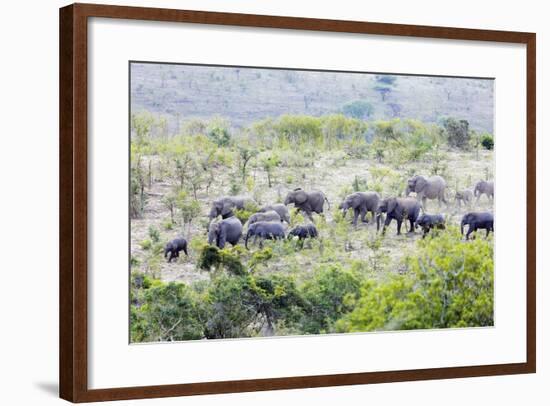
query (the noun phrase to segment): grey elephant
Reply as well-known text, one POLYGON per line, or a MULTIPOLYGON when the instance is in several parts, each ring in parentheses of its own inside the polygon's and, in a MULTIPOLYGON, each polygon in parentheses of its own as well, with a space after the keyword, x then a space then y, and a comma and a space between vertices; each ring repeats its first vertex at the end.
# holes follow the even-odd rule
POLYGON ((460 191, 457 191, 455 195, 455 201, 458 205, 458 207, 460 207, 463 202, 465 206, 471 206, 473 202, 473 199, 474 195, 472 191, 468 189, 460 191))
POLYGON ((293 228, 288 234, 289 239, 293 237, 298 237, 299 240, 303 240, 307 238, 318 238, 318 231, 313 223, 309 223, 304 225, 299 225, 293 228))
POLYGON ((273 210, 274 211, 278 213, 282 221, 284 221, 288 224, 290 224, 290 213, 288 209, 285 205, 281 203, 277 203, 277 204, 266 205, 259 210, 259 212, 265 212, 273 210))
POLYGON ((218 248, 223 249, 226 243, 229 243, 233 245, 237 245, 242 235, 242 231, 243 227, 241 221, 236 217, 231 217, 218 221, 211 221, 208 232, 208 244, 215 244, 218 248))
POLYGON ((361 216, 361 221, 367 224, 366 216, 367 212, 371 212, 373 220, 375 218, 375 214, 378 208, 380 201, 380 195, 376 192, 356 192, 346 196, 346 197, 339 207, 342 208, 344 219, 349 208, 354 210, 353 225, 357 225, 358 216, 361 216))
POLYGON ((186 239, 180 237, 174 239, 170 241, 165 245, 164 252, 164 256, 165 258, 169 257, 167 262, 171 262, 175 258, 179 258, 179 251, 183 251, 187 257, 188 256, 187 243, 186 239))
POLYGON ((445 197, 445 190, 447 186, 446 182, 442 177, 437 175, 427 178, 423 176, 417 175, 408 179, 405 195, 409 196, 411 192, 415 192, 418 200, 422 202, 423 209, 426 210, 426 199, 437 199, 440 207, 442 201, 443 203, 448 204, 445 197))
POLYGON ((260 221, 249 225, 245 239, 245 246, 248 250, 248 241, 250 237, 253 237, 254 244, 260 238, 260 248, 263 244, 263 240, 268 239, 285 239, 285 231, 283 225, 280 221, 276 222, 270 222, 260 221))
POLYGON ((234 215, 234 210, 238 209, 242 210, 247 206, 256 206, 256 202, 252 198, 244 196, 226 196, 216 200, 212 202, 211 211, 210 209, 209 216, 210 220, 217 218, 218 216, 222 216, 222 219, 226 219, 234 215))
POLYGON ((324 193, 317 191, 307 192, 299 188, 287 193, 284 203, 285 205, 294 204, 299 211, 304 211, 308 218, 313 221, 312 212, 319 214, 323 214, 323 207, 326 200, 327 203, 330 210, 330 204, 324 193))
POLYGON ((431 229, 445 229, 445 217, 441 214, 428 214, 424 213, 417 219, 416 225, 422 228, 423 232, 422 238, 425 238, 431 229))
POLYGON ((494 182, 492 181, 486 181, 482 180, 482 181, 477 182, 474 189, 474 195, 477 199, 476 200, 476 204, 478 203, 482 194, 486 195, 488 199, 492 201, 494 198, 494 182))
POLYGON ((486 238, 490 231, 494 232, 494 217, 492 213, 488 212, 471 212, 464 215, 461 222, 461 234, 464 235, 464 226, 468 224, 468 231, 466 235, 466 239, 468 240, 471 233, 475 232, 479 229, 486 229, 486 238))
POLYGON ((381 218, 384 212, 386 216, 382 233, 384 234, 387 227, 394 218, 397 222, 397 235, 401 235, 401 228, 402 222, 408 220, 410 223, 410 233, 414 232, 416 222, 418 218, 421 209, 420 204, 416 199, 410 198, 398 198, 394 197, 392 198, 383 199, 380 204, 377 213, 377 230, 379 230, 381 218))
POLYGON ((256 213, 250 216, 248 220, 248 225, 255 223, 259 221, 282 221, 280 216, 278 213, 273 210, 269 211, 256 213))

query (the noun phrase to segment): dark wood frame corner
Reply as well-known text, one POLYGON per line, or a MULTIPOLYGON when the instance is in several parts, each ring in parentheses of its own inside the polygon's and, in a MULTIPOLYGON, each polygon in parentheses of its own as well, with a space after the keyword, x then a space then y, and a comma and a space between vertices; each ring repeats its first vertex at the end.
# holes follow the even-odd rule
POLYGON ((60 9, 60 270, 60 397, 73 402, 99 401, 285 389, 436 379, 529 373, 536 372, 536 118, 536 35, 531 33, 406 25, 223 13, 84 4, 74 4, 60 9), (337 32, 463 40, 502 42, 525 44, 527 48, 527 96, 526 101, 527 123, 527 201, 530 209, 527 213, 527 300, 526 359, 525 363, 327 375, 184 384, 101 389, 89 389, 87 383, 87 64, 87 22, 89 17, 101 17, 118 19, 159 21, 337 32))

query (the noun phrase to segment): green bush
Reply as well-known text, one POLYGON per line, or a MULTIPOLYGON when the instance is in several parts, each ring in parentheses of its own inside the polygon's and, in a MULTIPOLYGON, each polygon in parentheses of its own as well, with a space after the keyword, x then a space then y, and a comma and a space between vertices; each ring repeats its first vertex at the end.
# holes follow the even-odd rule
POLYGON ((350 116, 354 118, 361 119, 365 119, 370 117, 374 113, 374 108, 371 104, 366 101, 362 100, 357 100, 352 102, 348 103, 343 106, 342 111, 346 116, 350 116))
POLYGON ((246 274, 246 270, 240 259, 240 255, 232 253, 228 248, 221 250, 215 246, 205 245, 201 251, 197 264, 201 269, 210 270, 213 268, 223 268, 233 275, 242 275, 246 274))
POLYGON ((439 234, 437 238, 429 238, 419 241, 417 251, 406 260, 408 272, 403 275, 394 275, 383 281, 378 282, 371 280, 365 282, 361 288, 361 296, 354 310, 337 322, 336 329, 341 332, 353 332, 377 330, 431 329, 438 328, 493 326, 493 240, 478 239, 468 242, 461 241, 461 236, 455 227, 447 232, 439 234))
POLYGON ((149 250, 152 246, 153 245, 151 240, 149 239, 145 239, 140 242, 140 245, 141 249, 145 250, 149 250))
MULTIPOLYGON (((172 282, 167 284, 161 283, 151 283, 146 277, 142 283, 141 302, 134 296, 135 303, 131 308, 131 342, 137 342, 194 340, 203 338, 204 334, 198 304, 199 300, 194 292, 185 284, 172 282)), ((133 278, 135 284, 137 279, 133 278)))
POLYGON ((158 243, 160 240, 160 234, 158 229, 152 225, 150 225, 148 230, 148 234, 150 238, 153 243, 158 243))
POLYGON ((453 118, 446 118, 443 122, 443 126, 445 131, 448 144, 452 147, 458 148, 464 150, 468 149, 471 135, 469 129, 469 122, 466 120, 457 120, 453 118))
POLYGON ((360 279, 356 274, 344 269, 339 265, 327 265, 318 268, 311 279, 305 282, 301 290, 304 300, 307 304, 306 314, 302 321, 302 328, 304 332, 314 334, 323 333, 332 331, 334 322, 348 312, 352 310, 354 301, 358 298, 360 290, 360 279))
POLYGON ((490 135, 485 135, 482 137, 481 144, 486 150, 493 150, 494 146, 494 138, 490 135))

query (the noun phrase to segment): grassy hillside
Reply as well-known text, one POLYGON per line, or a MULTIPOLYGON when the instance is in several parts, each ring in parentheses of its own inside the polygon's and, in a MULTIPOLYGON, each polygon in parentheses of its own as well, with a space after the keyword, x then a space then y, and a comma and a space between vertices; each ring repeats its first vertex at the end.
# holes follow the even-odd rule
POLYGON ((151 64, 135 63, 131 67, 131 112, 148 111, 165 117, 167 122, 166 132, 175 133, 180 132, 182 123, 192 118, 210 119, 215 116, 227 117, 233 127, 246 127, 256 121, 270 117, 275 118, 287 113, 319 116, 341 112, 351 114, 344 106, 357 101, 370 104, 371 112, 359 118, 373 120, 400 118, 413 118, 429 123, 436 123, 448 116, 469 121, 471 129, 493 133, 493 80, 406 76, 402 75, 388 76, 371 74, 294 71, 271 69, 252 69, 233 67, 226 68, 185 65, 151 64))

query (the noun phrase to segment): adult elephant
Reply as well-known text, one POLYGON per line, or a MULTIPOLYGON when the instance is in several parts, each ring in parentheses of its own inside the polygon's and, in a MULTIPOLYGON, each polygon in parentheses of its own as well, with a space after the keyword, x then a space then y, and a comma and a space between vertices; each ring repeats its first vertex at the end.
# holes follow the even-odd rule
POLYGON ((211 221, 208 232, 208 244, 215 244, 218 248, 223 249, 226 243, 229 243, 233 245, 237 245, 242 235, 242 231, 243 227, 241 221, 236 217, 231 217, 218 221, 211 221))
POLYGON ((255 243, 259 237, 260 240, 260 247, 262 247, 263 240, 268 239, 285 239, 285 233, 283 225, 280 221, 276 222, 267 222, 261 221, 249 225, 245 239, 245 246, 248 250, 248 241, 250 237, 254 237, 253 242, 255 243))
POLYGON ((280 215, 276 212, 272 210, 264 212, 259 212, 254 214, 249 217, 248 222, 249 225, 260 221, 282 221, 280 215))
POLYGON ((294 204, 299 211, 304 211, 310 220, 313 221, 312 212, 319 214, 323 214, 323 210, 324 202, 326 201, 330 210, 330 204, 324 193, 317 191, 307 192, 299 188, 287 193, 284 203, 285 205, 294 204))
POLYGON ((281 221, 285 221, 288 224, 290 224, 290 214, 288 209, 284 204, 278 203, 276 204, 266 205, 259 210, 259 212, 263 212, 262 213, 270 211, 274 211, 278 213, 281 219, 281 221))
POLYGON ((376 192, 356 192, 347 196, 341 204, 340 207, 342 210, 344 219, 349 208, 354 210, 353 225, 357 225, 358 216, 361 216, 361 221, 367 224, 366 216, 367 212, 371 212, 373 220, 375 218, 375 214, 378 208, 380 200, 380 195, 376 192))
POLYGON ((409 196, 411 192, 415 192, 418 200, 422 202, 423 209, 427 211, 426 202, 427 199, 437 199, 440 207, 442 201, 446 204, 448 204, 445 196, 445 190, 447 186, 446 182, 442 177, 437 175, 427 178, 421 175, 417 175, 408 179, 405 195, 409 196))
POLYGON ((217 218, 218 216, 222 216, 222 219, 226 219, 234 215, 234 210, 238 209, 242 210, 247 206, 256 206, 256 202, 252 198, 244 196, 226 196, 213 201, 209 215, 210 220, 217 218))
POLYGON ((475 232, 479 229, 486 229, 486 238, 491 230, 494 234, 494 217, 492 213, 488 212, 471 212, 464 215, 461 222, 461 234, 464 235, 464 226, 467 225, 469 226, 468 231, 466 234, 466 239, 468 240, 471 233, 475 232))
POLYGON ((397 235, 401 235, 401 226, 403 221, 409 220, 410 224, 410 233, 414 232, 416 222, 420 212, 420 204, 417 199, 409 198, 397 198, 395 197, 391 198, 383 199, 380 204, 377 213, 377 232, 380 227, 380 220, 384 212, 386 216, 382 233, 384 234, 387 227, 394 218, 397 222, 397 235))
POLYGON ((494 182, 492 181, 486 181, 482 180, 482 181, 477 182, 474 189, 474 195, 476 198, 476 204, 478 203, 480 198, 482 194, 486 195, 488 199, 492 201, 494 198, 494 182))

